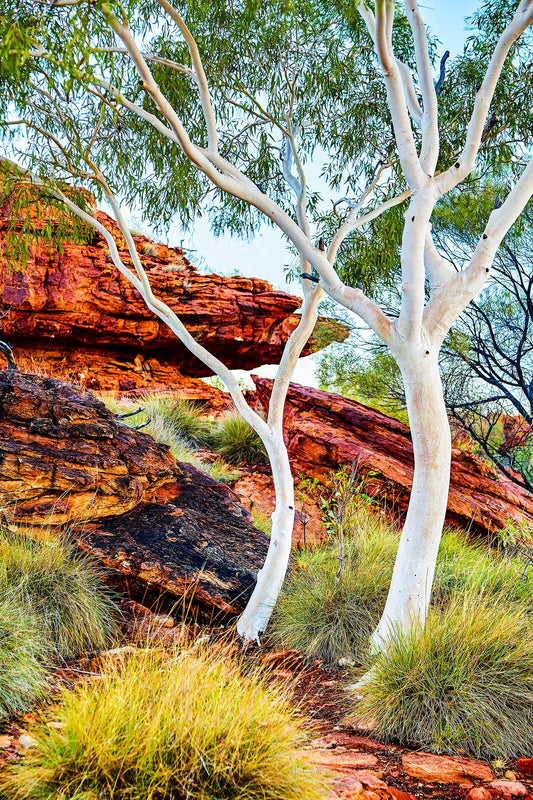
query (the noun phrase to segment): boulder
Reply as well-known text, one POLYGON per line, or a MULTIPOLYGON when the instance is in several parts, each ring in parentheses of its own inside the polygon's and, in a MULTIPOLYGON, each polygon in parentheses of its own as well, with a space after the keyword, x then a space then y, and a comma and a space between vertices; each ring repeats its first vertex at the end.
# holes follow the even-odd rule
POLYGON ((421 752, 413 752, 402 755, 402 767, 404 772, 414 778, 427 782, 450 783, 464 783, 470 780, 492 781, 493 777, 491 769, 487 763, 477 760, 459 757, 438 756, 421 752))
MULTIPOLYGON (((51 247, 47 239, 36 237, 24 268, 12 261, 1 242, 24 226, 7 200, 0 208, 0 309, 2 336, 14 346, 19 364, 30 370, 35 363, 58 376, 79 381, 89 388, 120 391, 164 387, 179 388, 182 375, 196 377, 212 373, 187 350, 165 324, 149 310, 135 288, 114 268, 103 236, 89 228, 81 238, 65 237, 60 248, 51 247)), ((200 274, 186 257, 183 250, 151 242, 144 236, 136 236, 134 242, 155 294, 172 308, 195 338, 229 367, 247 369, 279 361, 285 342, 298 323, 299 298, 274 289, 267 281, 242 277, 200 274)), ((304 348, 304 355, 324 347, 324 338, 343 340, 349 334, 345 327, 333 321, 320 320, 316 334, 304 348)), ((37 234, 48 224, 53 228, 62 221, 56 209, 47 208, 42 201, 31 205, 32 223, 37 234)), ((97 218, 113 233, 124 264, 133 268, 126 244, 114 221, 101 211, 97 218)))
POLYGON ((268 549, 268 538, 254 527, 250 515, 228 487, 190 465, 177 462, 166 445, 156 444, 151 437, 121 424, 94 395, 58 380, 10 371, 0 371, 0 504, 12 524, 24 525, 75 523, 71 533, 81 546, 109 571, 110 581, 135 599, 164 600, 170 605, 186 595, 197 608, 236 614, 243 609, 268 549))
MULTIPOLYGON (((378 497, 401 516, 407 509, 412 482, 414 464, 412 444, 408 426, 382 413, 340 395, 291 384, 288 392, 285 417, 285 435, 294 472, 321 479, 327 474, 355 461, 362 476, 366 476, 364 491, 378 497)), ((481 533, 494 532, 506 526, 509 520, 533 526, 533 495, 512 482, 490 464, 468 452, 453 447, 447 522, 481 533)), ((272 385, 271 380, 254 377, 257 394, 263 406, 267 409, 272 385)))

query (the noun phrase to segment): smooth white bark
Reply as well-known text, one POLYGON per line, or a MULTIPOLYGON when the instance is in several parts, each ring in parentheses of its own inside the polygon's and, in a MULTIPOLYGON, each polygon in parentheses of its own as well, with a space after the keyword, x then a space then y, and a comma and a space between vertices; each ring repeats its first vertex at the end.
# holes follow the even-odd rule
POLYGON ((288 454, 282 438, 276 436, 269 455, 275 487, 276 505, 272 518, 272 529, 268 552, 264 565, 258 574, 255 588, 245 610, 237 622, 237 632, 245 642, 259 640, 260 635, 266 628, 280 593, 285 576, 291 551, 295 511, 294 488, 288 454))
POLYGON ((408 510, 395 563, 391 585, 382 617, 372 639, 375 648, 380 650, 389 635, 394 635, 398 629, 406 629, 415 622, 424 623, 430 598, 439 544, 447 506, 450 473, 451 445, 450 431, 443 397, 436 352, 422 344, 417 347, 410 346, 395 354, 403 376, 414 452, 414 475, 408 510))

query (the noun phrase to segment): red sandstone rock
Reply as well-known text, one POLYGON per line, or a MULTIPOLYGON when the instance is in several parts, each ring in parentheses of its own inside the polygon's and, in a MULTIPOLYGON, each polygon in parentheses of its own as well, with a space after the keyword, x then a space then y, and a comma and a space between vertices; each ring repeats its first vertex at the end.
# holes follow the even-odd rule
POLYGON ((470 790, 466 796, 465 800, 492 800, 492 796, 488 789, 482 786, 478 787, 475 787, 470 790))
MULTIPOLYGON (((2 336, 13 345, 21 366, 31 369, 28 363, 31 358, 55 365, 61 361, 65 370, 90 388, 126 391, 162 385, 175 386, 181 373, 193 376, 209 375, 211 371, 192 356, 165 324, 149 311, 137 292, 112 264, 104 238, 92 230, 83 244, 64 243, 61 253, 44 242, 33 247, 25 270, 14 267, 3 254, 1 240, 5 237, 11 212, 7 202, 0 210, 0 302, 2 336)), ((285 342, 300 318, 294 313, 301 303, 299 298, 275 290, 267 281, 236 276, 202 275, 189 262, 181 249, 153 243, 141 236, 135 238, 135 244, 156 296, 166 302, 178 315, 193 336, 229 367, 249 369, 260 365, 278 362, 285 342)), ((108 216, 100 211, 98 218, 115 236, 124 263, 132 269, 132 262, 118 228, 108 216)), ((318 328, 327 328, 333 338, 345 339, 349 332, 336 322, 321 321, 318 328)), ((35 227, 43 226, 49 213, 36 203, 35 227)), ((316 340, 311 339, 303 352, 309 353, 320 348, 316 340)), ((57 218, 57 212, 52 212, 52 224, 57 218)))
POLYGON ((351 750, 347 751, 339 748, 332 750, 313 750, 309 752, 309 759, 313 764, 326 767, 330 767, 338 771, 369 768, 377 766, 378 762, 377 757, 369 753, 362 753, 351 750))
POLYGON ((16 361, 20 368, 33 374, 51 375, 56 378, 75 384, 81 388, 102 392, 123 393, 129 396, 177 391, 181 399, 200 402, 206 413, 220 413, 234 407, 230 395, 210 385, 206 381, 185 375, 169 362, 161 362, 156 358, 145 356, 141 353, 135 355, 104 348, 100 350, 71 350, 53 349, 54 344, 44 346, 34 345, 15 348, 16 361))
POLYGON ((150 437, 118 423, 104 405, 89 393, 81 393, 74 387, 52 378, 42 378, 11 371, 0 371, 0 506, 15 523, 47 523, 84 522, 71 530, 80 546, 109 570, 109 580, 136 600, 167 599, 169 605, 185 595, 200 609, 235 614, 243 610, 267 551, 267 537, 253 527, 251 517, 240 504, 236 495, 226 486, 190 465, 177 462, 165 445, 156 444, 150 437))
MULTIPOLYGON (((380 412, 338 395, 292 384, 288 392, 285 417, 285 435, 294 472, 321 479, 330 472, 355 461, 363 475, 373 472, 364 490, 387 501, 388 506, 401 513, 407 509, 413 474, 413 454, 409 428, 402 423, 380 412)), ((470 453, 453 448, 450 491, 448 505, 447 521, 480 532, 493 532, 505 526, 509 519, 533 525, 533 496, 510 481, 493 467, 470 453)), ((272 381, 255 377, 258 398, 267 409, 272 381)))
POLYGON ((490 767, 484 762, 466 758, 457 757, 437 756, 426 753, 413 753, 405 753, 402 757, 402 765, 404 772, 413 777, 428 782, 451 783, 463 783, 468 779, 491 781, 493 777, 490 767))
POLYGON ((487 784, 487 788, 492 796, 515 797, 526 797, 530 795, 525 785, 520 782, 505 780, 495 780, 487 784))
POLYGON ((391 786, 388 786, 388 791, 391 796, 394 800, 416 800, 416 798, 411 794, 391 786))
POLYGON ((516 766, 517 770, 524 774, 529 775, 533 775, 533 758, 526 758, 525 757, 517 759, 516 766))

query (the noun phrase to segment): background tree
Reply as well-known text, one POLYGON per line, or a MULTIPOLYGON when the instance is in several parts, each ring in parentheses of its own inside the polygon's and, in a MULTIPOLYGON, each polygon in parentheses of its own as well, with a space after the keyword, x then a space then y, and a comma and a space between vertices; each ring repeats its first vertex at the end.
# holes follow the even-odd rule
MULTIPOLYGON (((187 10, 188 28, 179 12, 168 1, 56 0, 50 14, 26 20, 23 45, 14 47, 10 73, 18 71, 27 84, 26 94, 10 89, 33 143, 30 160, 47 176, 61 168, 76 177, 98 180, 120 220, 120 210, 104 176, 110 173, 127 202, 149 200, 171 211, 189 190, 199 202, 212 191, 223 201, 214 221, 242 228, 241 219, 253 226, 258 212, 279 227, 301 256, 303 286, 316 282, 313 267, 327 295, 360 317, 389 348, 402 373, 415 455, 413 489, 385 610, 373 640, 378 647, 391 632, 425 619, 446 505, 450 463, 450 438, 438 368, 438 353, 449 328, 484 284, 499 245, 533 193, 533 166, 525 151, 510 150, 504 201, 485 218, 483 231, 462 270, 457 273, 439 251, 431 230, 431 214, 443 197, 456 198, 459 186, 476 170, 491 170, 492 154, 479 151, 491 124, 492 103, 502 94, 510 101, 509 84, 528 75, 529 37, 521 37, 533 19, 533 0, 522 0, 515 11, 502 4, 486 42, 480 34, 473 57, 476 89, 467 97, 461 82, 461 109, 469 107, 463 123, 439 135, 439 108, 432 67, 432 51, 416 1, 406 0, 402 15, 391 0, 377 0, 373 9, 359 3, 357 13, 325 3, 289 3, 285 15, 277 3, 197 5, 187 10), (401 272, 399 315, 389 317, 363 289, 343 282, 334 267, 342 246, 352 232, 408 199, 399 254, 401 272), (328 220, 305 185, 304 159, 322 148, 329 164, 324 173, 334 189, 347 180, 350 189, 362 185, 358 201, 342 199, 346 212, 338 224, 339 203, 335 204, 326 242, 312 235, 310 214, 317 207, 316 226, 328 220), (282 176, 298 195, 296 209, 289 207, 282 176), (53 153, 51 164, 42 153, 46 144, 53 153), (264 61, 261 55, 274 52, 276 59, 264 61), (361 136, 349 139, 350 128, 361 136)), ((276 441, 281 442, 282 391, 272 395, 269 416, 276 421, 276 441)), ((245 637, 258 628, 254 611, 240 626, 245 637)), ((5 15, 12 41, 22 17, 5 15)), ((280 515, 291 519, 285 493, 280 515)), ((254 427, 268 437, 263 422, 253 418, 254 427)), ((151 308, 158 309, 157 302, 144 287, 151 308)), ((143 278, 131 253, 140 286, 143 278)))

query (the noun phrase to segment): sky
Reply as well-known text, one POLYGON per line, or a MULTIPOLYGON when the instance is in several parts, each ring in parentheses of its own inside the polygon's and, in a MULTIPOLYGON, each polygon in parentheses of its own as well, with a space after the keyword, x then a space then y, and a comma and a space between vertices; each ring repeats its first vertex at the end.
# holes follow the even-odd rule
MULTIPOLYGON (((181 245, 194 261, 198 260, 211 271, 229 275, 236 271, 248 277, 259 277, 270 281, 274 287, 301 296, 298 283, 286 284, 283 267, 290 263, 292 258, 279 231, 265 225, 254 237, 248 240, 224 235, 216 237, 211 233, 208 218, 203 218, 196 223, 192 233, 183 232, 177 223, 170 228, 167 238, 170 245, 181 245)), ((421 12, 426 23, 441 42, 439 56, 448 48, 452 57, 460 53, 469 32, 463 20, 479 7, 479 0, 436 0, 432 3, 420 2, 421 12)), ((293 381, 309 385, 316 385, 314 374, 318 356, 310 356, 299 361, 293 381)), ((317 189, 318 177, 310 166, 307 171, 310 190, 317 189)), ((264 377, 274 377, 275 365, 253 370, 264 377)))

